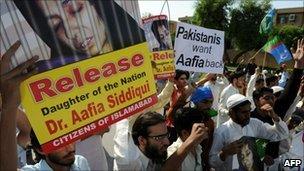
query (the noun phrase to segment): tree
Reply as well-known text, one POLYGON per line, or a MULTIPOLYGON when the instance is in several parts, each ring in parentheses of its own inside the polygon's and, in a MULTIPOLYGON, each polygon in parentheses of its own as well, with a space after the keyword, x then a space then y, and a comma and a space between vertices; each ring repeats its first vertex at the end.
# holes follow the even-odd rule
MULTIPOLYGON (((193 24, 213 29, 222 30, 226 32, 228 27, 228 17, 229 7, 233 2, 233 0, 200 0, 196 2, 195 7, 195 11, 193 16, 192 21, 193 24)), ((230 48, 230 44, 231 44, 229 40, 225 38, 225 42, 224 59, 228 60, 228 54, 226 50, 226 49, 230 48)))
POLYGON ((269 0, 265 1, 246 0, 244 1, 240 1, 240 5, 239 8, 236 8, 231 11, 231 18, 229 26, 228 36, 232 41, 232 45, 237 49, 243 51, 248 51, 254 49, 260 49, 267 40, 266 38, 259 34, 259 29, 260 23, 267 12, 270 8, 269 0))
POLYGON ((293 25, 284 25, 282 26, 275 26, 271 34, 271 38, 272 37, 276 35, 280 35, 279 36, 284 43, 287 47, 293 47, 294 43, 296 43, 298 39, 302 38, 304 34, 304 28, 299 26, 293 25))
POLYGON ((195 6, 195 10, 192 22, 197 25, 203 26, 203 27, 221 30, 226 30, 228 26, 228 20, 227 15, 229 7, 228 6, 234 1, 232 0, 200 0, 196 2, 195 6))
POLYGON ((234 48, 241 51, 234 59, 235 62, 238 57, 250 50, 256 49, 260 49, 264 44, 267 40, 267 37, 263 37, 263 36, 259 34, 259 29, 260 23, 267 12, 271 8, 270 0, 259 1, 251 0, 240 1, 239 7, 232 9, 230 14, 231 18, 229 26, 229 29, 227 33, 231 41, 234 48))

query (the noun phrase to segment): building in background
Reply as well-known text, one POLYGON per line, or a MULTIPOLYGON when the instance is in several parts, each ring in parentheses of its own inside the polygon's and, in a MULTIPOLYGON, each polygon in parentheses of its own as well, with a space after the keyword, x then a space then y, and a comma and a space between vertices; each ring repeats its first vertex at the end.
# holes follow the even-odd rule
POLYGON ((184 16, 186 17, 182 17, 178 18, 178 21, 191 24, 192 22, 192 16, 184 16))
POLYGON ((289 24, 298 26, 303 27, 304 25, 304 7, 300 7, 296 8, 292 8, 276 9, 275 25, 285 25, 289 24))

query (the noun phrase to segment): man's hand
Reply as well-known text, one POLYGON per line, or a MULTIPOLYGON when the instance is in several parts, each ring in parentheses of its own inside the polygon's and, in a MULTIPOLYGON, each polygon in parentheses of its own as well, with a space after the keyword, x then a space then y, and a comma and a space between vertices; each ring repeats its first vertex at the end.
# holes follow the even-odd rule
POLYGON ((263 160, 264 163, 268 166, 270 166, 274 164, 274 161, 272 157, 268 155, 265 155, 264 159, 263 160))
POLYGON ((244 144, 241 140, 237 140, 229 144, 222 148, 222 150, 220 154, 220 157, 222 161, 226 161, 225 160, 228 156, 236 154, 240 152, 241 152, 242 147, 244 144))
POLYGON ((200 144, 203 140, 208 138, 208 128, 202 123, 197 123, 193 124, 190 136, 186 139, 192 142, 190 143, 192 144, 194 148, 195 147, 200 144))
POLYGON ((20 45, 20 41, 18 41, 12 45, 5 54, 1 57, 0 64, 1 71, 0 76, 1 74, 0 85, 1 89, 0 90, 3 106, 9 108, 17 108, 20 102, 20 98, 19 87, 20 83, 31 76, 38 72, 35 70, 30 71, 32 72, 25 73, 27 68, 32 67, 33 67, 34 63, 38 60, 38 56, 35 56, 29 60, 21 64, 15 68, 11 70, 10 69, 10 60, 19 47, 20 45))
POLYGON ((298 38, 296 50, 292 49, 291 49, 293 57, 295 61, 295 65, 294 68, 303 69, 304 69, 304 39, 302 38, 301 40, 299 39, 298 38))
POLYGON ((272 106, 268 104, 263 105, 260 109, 261 111, 267 113, 275 122, 279 122, 280 121, 278 116, 274 111, 272 106))

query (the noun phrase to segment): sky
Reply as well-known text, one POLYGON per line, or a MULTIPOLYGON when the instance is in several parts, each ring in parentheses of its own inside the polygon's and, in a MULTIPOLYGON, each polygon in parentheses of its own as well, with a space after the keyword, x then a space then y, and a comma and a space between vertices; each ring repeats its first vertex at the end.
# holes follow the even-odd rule
MULTIPOLYGON (((194 12, 195 7, 194 9, 195 1, 193 0, 188 0, 184 1, 180 0, 176 1, 177 0, 170 0, 168 1, 169 5, 170 16, 170 20, 178 21, 178 18, 181 17, 188 16, 192 16, 194 12)), ((154 1, 148 0, 139 0, 139 4, 140 12, 142 16, 146 13, 151 13, 152 15, 156 15, 160 14, 163 5, 165 1, 166 0, 152 0, 154 1)), ((292 0, 294 1, 288 0, 273 0, 271 4, 274 6, 272 7, 278 9, 282 8, 303 7, 304 9, 304 1, 302 0, 292 0)), ((168 8, 167 3, 164 7, 162 14, 166 14, 169 18, 169 15, 168 8)))

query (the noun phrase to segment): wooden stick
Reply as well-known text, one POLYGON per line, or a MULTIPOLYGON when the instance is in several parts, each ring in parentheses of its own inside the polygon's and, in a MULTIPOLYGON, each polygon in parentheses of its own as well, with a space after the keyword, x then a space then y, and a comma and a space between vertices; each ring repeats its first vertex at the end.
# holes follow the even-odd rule
POLYGON ((255 58, 258 53, 263 49, 261 47, 249 60, 249 61, 254 58, 255 58))
POLYGON ((263 70, 265 65, 267 53, 265 52, 264 51, 264 56, 262 70, 263 70))

